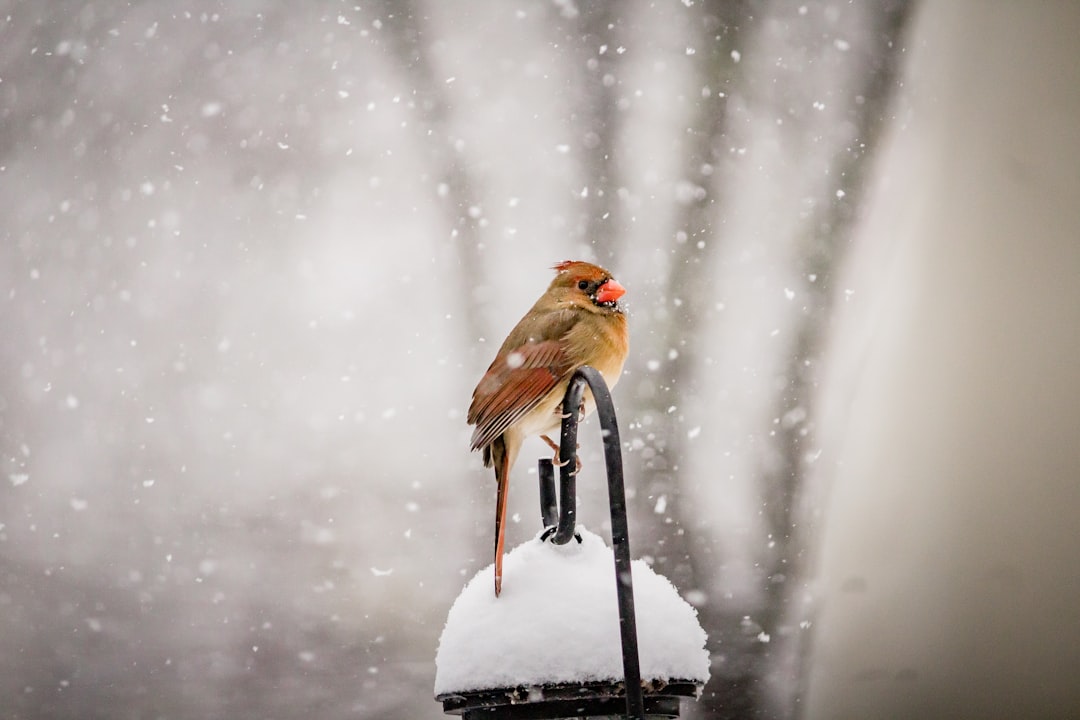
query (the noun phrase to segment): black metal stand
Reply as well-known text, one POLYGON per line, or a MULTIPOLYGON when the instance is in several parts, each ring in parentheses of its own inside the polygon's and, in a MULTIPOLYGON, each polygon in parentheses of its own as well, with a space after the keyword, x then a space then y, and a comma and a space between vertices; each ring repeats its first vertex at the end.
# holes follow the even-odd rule
POLYGON ((555 530, 548 538, 555 544, 564 545, 574 537, 576 512, 577 433, 585 383, 589 386, 596 404, 597 415, 601 424, 609 495, 616 582, 626 694, 626 717, 632 720, 644 720, 645 711, 641 682, 625 495, 621 450, 617 421, 609 389, 600 373, 592 367, 586 366, 578 369, 571 378, 562 406, 564 415, 561 431, 559 500, 556 506, 552 460, 541 460, 539 466, 541 513, 545 526, 555 530))
POLYGON ((560 479, 557 496, 552 459, 542 459, 539 464, 541 514, 546 530, 542 537, 562 546, 575 537, 577 453, 577 432, 584 389, 588 384, 594 398, 602 431, 608 486, 624 675, 624 681, 561 683, 536 686, 519 686, 442 694, 436 697, 447 714, 461 715, 464 720, 534 720, 542 718, 610 718, 622 716, 630 720, 654 720, 677 718, 680 713, 680 698, 698 698, 702 682, 675 679, 650 681, 642 687, 633 589, 620 438, 610 391, 599 372, 587 365, 573 373, 562 406, 564 412, 559 453, 560 479))
MULTIPOLYGON (((463 720, 534 720, 560 718, 610 718, 623 717, 626 707, 624 687, 617 682, 591 682, 578 684, 565 684, 528 687, 524 686, 494 690, 445 694, 436 699, 442 702, 445 713, 462 716, 463 720)), ((680 700, 697 698, 700 693, 700 683, 676 681, 664 684, 658 683, 648 689, 644 697, 644 717, 648 720, 667 720, 680 717, 680 700)))

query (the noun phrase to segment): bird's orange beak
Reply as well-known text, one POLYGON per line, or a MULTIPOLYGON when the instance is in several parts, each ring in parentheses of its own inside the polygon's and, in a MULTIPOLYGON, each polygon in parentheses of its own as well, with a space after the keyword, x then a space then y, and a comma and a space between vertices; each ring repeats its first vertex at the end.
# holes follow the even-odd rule
POLYGON ((625 288, 614 279, 609 279, 601 285, 597 292, 596 297, 597 302, 602 303, 615 302, 626 293, 625 288))

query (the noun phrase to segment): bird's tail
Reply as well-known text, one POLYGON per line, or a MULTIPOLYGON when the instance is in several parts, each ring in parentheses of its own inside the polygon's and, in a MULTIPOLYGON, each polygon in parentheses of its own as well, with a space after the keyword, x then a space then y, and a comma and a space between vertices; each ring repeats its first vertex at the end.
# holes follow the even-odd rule
POLYGON ((494 563, 495 573, 494 580, 496 597, 500 595, 502 582, 502 563, 504 551, 505 528, 507 508, 510 462, 511 459, 504 442, 501 437, 494 441, 491 445, 497 485, 497 494, 495 528, 494 563))

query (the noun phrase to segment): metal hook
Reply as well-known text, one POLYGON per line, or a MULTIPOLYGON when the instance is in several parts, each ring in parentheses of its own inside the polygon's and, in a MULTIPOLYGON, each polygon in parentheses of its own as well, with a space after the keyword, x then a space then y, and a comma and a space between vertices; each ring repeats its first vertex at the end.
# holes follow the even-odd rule
MULTIPOLYGON (((626 694, 627 718, 643 720, 644 716, 632 581, 629 539, 621 449, 616 416, 609 389, 600 373, 592 367, 584 366, 575 371, 571 378, 562 404, 563 408, 580 408, 586 383, 592 392, 602 430, 611 520, 616 582, 626 694)), ((552 461, 546 458, 539 461, 541 515, 545 527, 555 531, 547 539, 561 546, 575 536, 576 508, 577 434, 580 412, 564 413, 562 424, 559 457, 563 463, 560 469, 559 498, 556 502, 552 461)))

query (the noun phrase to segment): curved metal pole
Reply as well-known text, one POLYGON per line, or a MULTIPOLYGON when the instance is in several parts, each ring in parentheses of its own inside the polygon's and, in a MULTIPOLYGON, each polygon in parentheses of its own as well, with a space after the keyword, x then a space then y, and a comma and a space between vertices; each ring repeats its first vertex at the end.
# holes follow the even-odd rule
MULTIPOLYGON (((627 718, 643 720, 644 714, 631 568, 631 560, 620 440, 615 412, 609 389, 600 373, 592 367, 584 366, 576 371, 571 378, 562 406, 564 414, 559 454, 562 465, 560 469, 560 499, 558 505, 558 525, 550 540, 556 544, 564 544, 574 537, 576 513, 577 435, 580 408, 586 383, 592 392, 602 430, 612 529, 612 539, 626 692, 627 718)), ((554 494, 551 461, 541 461, 540 472, 542 515, 546 526, 552 525, 554 494)))

